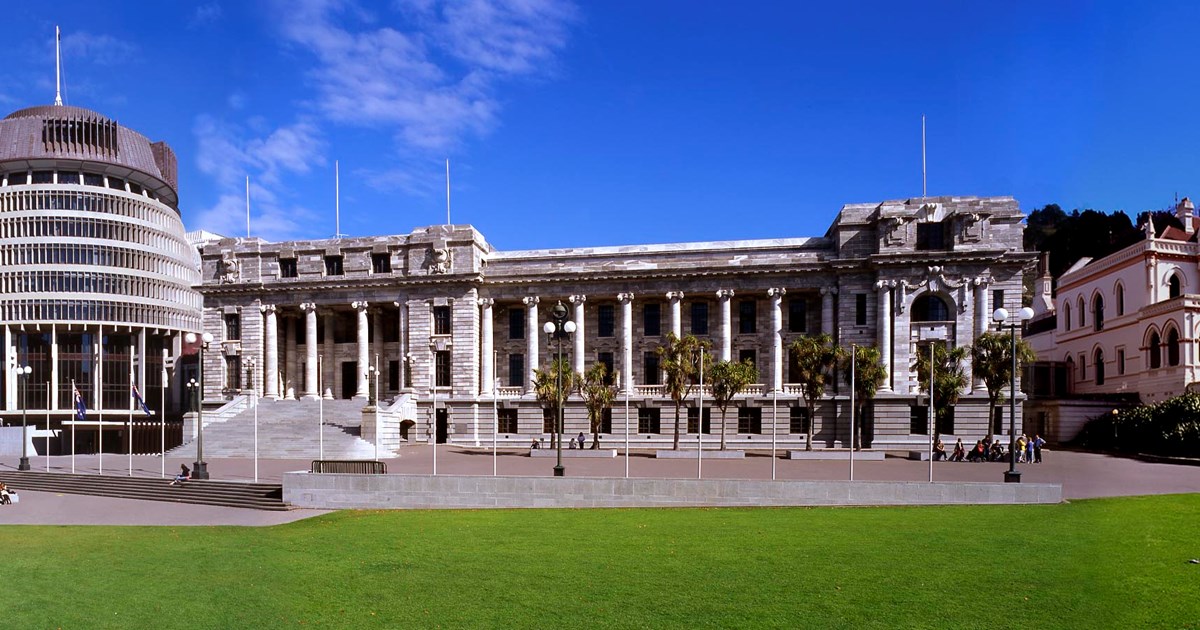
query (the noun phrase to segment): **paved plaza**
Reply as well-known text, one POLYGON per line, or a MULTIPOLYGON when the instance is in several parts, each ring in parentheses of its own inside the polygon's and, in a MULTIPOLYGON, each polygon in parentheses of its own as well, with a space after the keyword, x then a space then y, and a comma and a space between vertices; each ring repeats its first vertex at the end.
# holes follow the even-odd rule
MULTIPOLYGON (((0 508, 0 524, 207 525, 267 526, 297 520, 325 512, 316 509, 279 512, 24 491, 19 504, 0 508)), ((1047 452, 1043 463, 1018 465, 1026 483, 1061 483, 1065 499, 1200 492, 1200 466, 1143 462, 1136 459, 1070 451, 1047 452)), ((551 477, 554 458, 530 458, 527 451, 500 451, 495 458, 490 450, 440 445, 437 450, 438 475, 492 475, 494 462, 499 475, 551 477)), ((855 481, 927 481, 930 463, 890 456, 881 461, 854 461, 855 481)), ((705 479, 771 479, 773 462, 767 453, 748 453, 746 459, 705 459, 699 466, 705 479)), ((633 451, 627 461, 631 478, 695 479, 698 467, 696 459, 656 459, 651 452, 633 451)), ((775 462, 775 478, 783 480, 847 480, 850 472, 848 461, 802 461, 779 458, 775 462)), ((936 462, 933 467, 935 481, 995 482, 1002 479, 1007 463, 936 462)), ((563 458, 567 476, 625 477, 626 461, 622 450, 617 458, 563 458)), ((431 474, 433 467, 433 448, 422 445, 404 448, 400 457, 385 458, 389 474, 431 474)), ((253 459, 209 459, 209 472, 213 480, 250 481, 254 479, 253 459)), ((259 481, 279 483, 284 472, 309 469, 310 460, 259 460, 259 481)), ((158 457, 134 456, 132 473, 136 476, 159 477, 161 465, 158 457)), ((32 469, 71 473, 71 457, 33 458, 32 469)), ((129 458, 122 455, 106 454, 103 463, 104 474, 129 474, 129 458)), ((91 455, 75 457, 75 472, 86 474, 100 471, 99 457, 91 455)), ((168 479, 188 459, 167 457, 165 469, 168 479)), ((17 458, 0 458, 0 470, 16 470, 17 458)))

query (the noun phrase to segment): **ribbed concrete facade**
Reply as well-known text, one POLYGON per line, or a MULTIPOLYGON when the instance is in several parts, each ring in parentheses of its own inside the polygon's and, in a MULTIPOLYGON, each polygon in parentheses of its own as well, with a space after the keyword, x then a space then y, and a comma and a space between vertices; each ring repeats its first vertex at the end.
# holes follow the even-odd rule
MULTIPOLYGON (((207 382, 206 399, 236 393, 249 378, 259 392, 276 397, 364 397, 370 367, 377 365, 382 398, 410 397, 420 410, 410 439, 489 444, 496 425, 502 442, 523 443, 547 435, 543 411, 533 395, 531 371, 546 366, 559 347, 540 330, 560 300, 580 330, 563 344, 564 355, 577 370, 605 361, 619 375, 622 392, 601 437, 604 443, 624 439, 627 400, 635 444, 660 446, 673 436, 673 406, 663 393, 654 351, 673 330, 710 341, 718 359, 754 360, 761 375, 729 412, 728 439, 735 446, 802 445, 805 431, 800 389, 791 378, 787 345, 802 335, 828 332, 841 344, 879 345, 890 373, 868 421, 870 442, 879 447, 921 444, 927 440, 912 365, 924 331, 934 330, 955 345, 966 346, 989 327, 993 308, 1020 306, 1023 269, 1033 258, 1022 251, 1022 214, 1012 198, 937 197, 843 206, 824 237, 517 251, 497 251, 472 226, 433 226, 402 235, 274 243, 253 239, 219 239, 203 245, 204 328, 223 341, 220 351, 207 354, 207 382), (246 370, 250 357, 260 370, 246 370)), ((840 380, 828 392, 814 419, 815 447, 848 441, 848 389, 840 380)), ((974 387, 963 393, 950 435, 980 438, 987 433, 985 392, 974 387)), ((582 402, 573 395, 566 411, 566 433, 589 432, 582 402)), ((720 414, 713 409, 711 425, 691 428, 691 444, 699 427, 716 442, 720 414)))
MULTIPOLYGON (((185 236, 178 205, 176 158, 166 143, 154 142, 102 115, 76 106, 42 106, 17 111, 0 121, 0 321, 3 325, 5 365, 31 368, 28 376, 15 377, 13 369, 4 370, 4 409, 50 410, 57 424, 71 417, 74 408, 72 386, 77 387, 88 408, 91 432, 98 420, 117 422, 129 414, 131 384, 136 384, 152 407, 160 408, 163 356, 178 354, 178 335, 200 327, 199 258, 185 236)), ((87 434, 78 451, 88 451, 93 435, 87 434)))

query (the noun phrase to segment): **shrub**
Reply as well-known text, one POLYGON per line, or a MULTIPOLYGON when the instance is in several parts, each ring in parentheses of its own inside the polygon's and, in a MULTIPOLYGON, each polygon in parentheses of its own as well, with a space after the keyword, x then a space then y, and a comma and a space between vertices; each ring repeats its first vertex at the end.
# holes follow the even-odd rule
POLYGON ((1072 444, 1090 449, 1178 456, 1200 457, 1200 394, 1189 393, 1152 405, 1126 409, 1114 414, 1106 414, 1088 422, 1072 444))

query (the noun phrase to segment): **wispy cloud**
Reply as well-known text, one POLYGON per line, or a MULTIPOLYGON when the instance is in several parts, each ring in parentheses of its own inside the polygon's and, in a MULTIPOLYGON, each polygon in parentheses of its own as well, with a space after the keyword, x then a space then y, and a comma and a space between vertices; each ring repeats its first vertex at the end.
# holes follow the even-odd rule
POLYGON ((221 5, 217 2, 210 2, 197 7, 194 11, 188 24, 190 28, 198 28, 215 22, 220 19, 223 13, 221 5))
POLYGON ((83 31, 73 31, 62 36, 61 45, 64 57, 71 59, 82 60, 99 65, 109 66, 123 64, 133 58, 138 51, 138 47, 132 43, 118 39, 110 35, 102 34, 93 34, 83 31))

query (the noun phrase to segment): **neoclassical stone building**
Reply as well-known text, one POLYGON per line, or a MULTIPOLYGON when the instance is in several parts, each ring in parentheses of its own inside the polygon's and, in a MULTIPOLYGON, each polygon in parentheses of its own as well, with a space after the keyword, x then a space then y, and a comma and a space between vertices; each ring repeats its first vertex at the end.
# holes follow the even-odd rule
MULTIPOLYGON (((185 237, 176 188, 176 158, 169 145, 151 140, 105 116, 83 108, 57 105, 21 109, 0 120, 0 322, 3 326, 5 370, 0 370, 5 421, 20 420, 19 410, 35 411, 37 419, 49 418, 57 429, 69 423, 75 409, 72 386, 76 386, 89 411, 87 429, 77 437, 81 452, 95 446, 97 422, 117 432, 132 410, 131 385, 136 385, 156 409, 160 406, 164 357, 178 355, 180 334, 200 327, 199 256, 185 237)), ((52 450, 69 451, 69 444, 54 444, 52 450)), ((104 448, 123 448, 114 440, 104 448)))
MULTIPOLYGON (((802 445, 808 420, 790 371, 787 345, 801 335, 829 333, 841 344, 877 344, 891 375, 877 397, 867 425, 876 447, 925 443, 928 430, 912 367, 914 354, 930 330, 962 347, 990 326, 994 307, 1020 308, 1022 272, 1034 257, 1022 251, 1022 214, 1013 198, 935 197, 844 206, 824 237, 517 251, 496 250, 470 225, 431 226, 402 235, 272 243, 253 238, 213 240, 202 246, 203 328, 218 340, 206 357, 206 399, 228 397, 251 387, 270 398, 367 398, 376 369, 381 399, 416 403, 414 440, 436 439, 461 444, 490 443, 495 425, 500 441, 525 444, 551 429, 532 392, 533 369, 545 366, 558 347, 541 332, 551 307, 561 301, 579 329, 563 347, 576 371, 604 361, 618 374, 622 395, 603 428, 602 440, 623 439, 627 419, 636 444, 659 445, 673 435, 673 405, 663 394, 656 350, 669 331, 709 340, 719 360, 753 359, 762 376, 730 413, 729 439, 743 446, 764 446, 775 436, 780 444, 802 445)), ((814 418, 815 446, 834 445, 848 437, 848 389, 839 379, 814 418)), ((986 432, 986 397, 977 383, 964 393, 947 433, 979 438, 986 432)), ((718 431, 717 415, 705 408, 703 423, 695 400, 689 402, 689 433, 718 431)), ((568 402, 566 432, 587 431, 585 410, 577 396, 568 402)))

